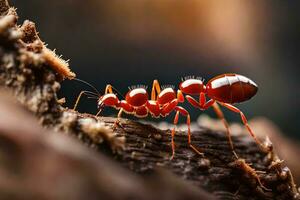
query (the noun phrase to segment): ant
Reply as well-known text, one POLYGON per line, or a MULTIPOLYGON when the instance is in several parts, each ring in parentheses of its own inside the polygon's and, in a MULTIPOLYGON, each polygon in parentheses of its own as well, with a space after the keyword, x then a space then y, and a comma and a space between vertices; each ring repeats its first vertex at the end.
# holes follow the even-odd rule
POLYGON ((179 89, 176 93, 173 87, 169 86, 161 87, 157 79, 153 81, 151 95, 151 99, 148 98, 148 94, 145 86, 141 85, 135 86, 130 88, 125 97, 120 94, 113 86, 109 84, 106 86, 104 95, 101 95, 99 91, 94 87, 90 84, 86 82, 79 79, 74 79, 87 84, 93 88, 96 92, 96 93, 88 91, 82 91, 79 95, 74 106, 73 110, 76 110, 77 106, 82 95, 84 94, 88 96, 88 98, 96 98, 98 101, 98 106, 99 112, 95 115, 98 116, 104 107, 112 107, 119 110, 116 122, 115 120, 114 128, 118 124, 120 124, 120 119, 123 112, 133 115, 139 118, 143 118, 151 114, 151 116, 156 118, 168 116, 171 112, 175 111, 176 113, 173 121, 174 125, 171 133, 172 141, 171 139, 172 152, 171 161, 174 157, 175 153, 175 146, 174 139, 176 126, 178 122, 180 114, 186 117, 186 123, 188 127, 188 143, 190 147, 199 155, 204 155, 198 149, 191 144, 190 117, 189 112, 177 104, 184 102, 184 97, 181 91, 179 89), (114 92, 115 91, 124 99, 120 100, 114 92))
POLYGON ((258 145, 264 150, 266 149, 262 143, 260 142, 251 129, 244 114, 236 107, 231 104, 247 101, 257 93, 258 89, 257 85, 253 81, 248 78, 244 76, 232 73, 226 73, 215 77, 208 81, 208 83, 204 86, 203 79, 197 78, 189 77, 182 81, 179 86, 180 90, 191 105, 201 110, 205 110, 212 106, 217 115, 222 121, 226 129, 227 134, 229 143, 234 156, 238 159, 238 157, 234 150, 233 144, 231 139, 229 127, 228 123, 225 118, 223 113, 218 105, 219 104, 223 106, 236 113, 240 114, 240 116, 244 125, 247 129, 249 133, 258 145), (197 102, 191 95, 199 95, 199 99, 197 102), (211 99, 206 101, 206 94, 211 99))

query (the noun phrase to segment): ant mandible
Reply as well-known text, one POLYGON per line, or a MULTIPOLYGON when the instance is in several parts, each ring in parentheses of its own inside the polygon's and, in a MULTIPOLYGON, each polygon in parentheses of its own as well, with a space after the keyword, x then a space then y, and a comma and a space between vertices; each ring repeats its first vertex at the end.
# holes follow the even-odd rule
POLYGON ((174 127, 171 133, 172 138, 171 142, 172 148, 172 154, 171 159, 173 159, 175 154, 175 146, 174 139, 176 126, 178 122, 180 114, 186 117, 186 122, 188 129, 188 143, 190 147, 198 154, 203 155, 198 149, 191 144, 190 117, 189 111, 178 105, 178 103, 184 102, 184 97, 180 90, 178 90, 177 94, 171 86, 167 86, 162 89, 159 84, 158 80, 154 80, 152 86, 151 97, 150 101, 148 98, 148 94, 145 87, 140 85, 130 88, 125 97, 122 96, 113 86, 109 84, 106 86, 104 95, 100 95, 100 92, 94 87, 90 84, 86 82, 79 79, 74 79, 87 84, 93 88, 97 93, 92 92, 88 91, 82 91, 79 95, 74 106, 73 110, 76 110, 78 104, 80 99, 83 94, 87 95, 90 98, 96 98, 98 101, 98 106, 99 112, 95 115, 98 116, 104 107, 113 107, 119 111, 117 116, 117 120, 115 121, 114 128, 120 123, 120 119, 123 112, 133 115, 137 117, 142 118, 147 117, 149 113, 151 116, 156 118, 168 116, 172 111, 176 112, 173 123, 174 123, 174 127), (124 98, 120 100, 114 92, 115 91, 124 98))
POLYGON ((231 104, 247 101, 257 93, 258 89, 257 85, 253 81, 248 78, 244 76, 232 73, 226 73, 215 77, 208 81, 208 82, 205 86, 202 80, 189 77, 181 82, 179 86, 180 90, 191 105, 201 110, 205 110, 212 107, 225 126, 227 133, 229 143, 233 153, 237 159, 238 157, 234 150, 233 144, 231 138, 228 122, 226 120, 223 113, 218 105, 219 104, 240 115, 243 123, 252 137, 259 146, 265 151, 265 148, 255 135, 250 127, 244 114, 236 107, 231 104), (199 95, 199 99, 197 102, 191 95, 199 95), (206 96, 210 97, 209 101, 206 100, 206 96))

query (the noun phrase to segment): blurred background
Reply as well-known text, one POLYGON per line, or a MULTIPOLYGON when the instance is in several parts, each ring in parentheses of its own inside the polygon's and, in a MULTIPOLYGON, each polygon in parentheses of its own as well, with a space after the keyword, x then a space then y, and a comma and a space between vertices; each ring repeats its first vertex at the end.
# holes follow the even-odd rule
MULTIPOLYGON (((221 73, 232 72, 241 74, 250 78, 258 84, 259 88, 258 94, 251 100, 237 106, 250 118, 257 116, 264 116, 274 121, 290 137, 300 139, 300 101, 299 79, 300 63, 300 3, 296 1, 272 1, 272 5, 264 1, 209 0, 204 1, 192 0, 103 0, 52 0, 47 2, 39 0, 10 0, 11 5, 18 7, 19 23, 28 18, 35 22, 41 38, 49 44, 49 48, 54 49, 66 59, 70 59, 71 68, 76 73, 78 78, 88 81, 102 91, 108 82, 125 94, 129 85, 142 84, 151 86, 153 79, 159 79, 162 85, 171 83, 177 87, 182 77, 190 75, 201 76, 207 80, 221 73)), ((73 81, 65 81, 62 86, 61 97, 65 96, 67 100, 67 106, 72 107, 79 92, 89 87, 73 81)), ((96 101, 85 98, 80 104, 79 111, 97 113, 96 101)), ((223 109, 229 121, 240 121, 239 116, 223 109)), ((192 119, 196 120, 201 112, 185 105, 191 111, 192 119)), ((106 114, 111 114, 110 109, 106 109, 106 114)), ((211 116, 215 116, 212 112, 208 111, 211 116)), ((171 121, 172 117, 167 118, 171 121)))

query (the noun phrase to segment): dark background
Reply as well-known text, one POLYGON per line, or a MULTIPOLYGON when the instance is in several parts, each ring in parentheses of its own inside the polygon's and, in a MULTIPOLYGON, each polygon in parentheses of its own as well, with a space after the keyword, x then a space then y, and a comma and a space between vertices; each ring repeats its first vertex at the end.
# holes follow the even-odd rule
MULTIPOLYGON (((49 44, 49 48, 54 49, 66 59, 71 59, 70 64, 77 77, 90 82, 103 92, 106 83, 111 83, 125 94, 129 85, 144 84, 151 86, 153 79, 159 79, 162 84, 173 84, 178 87, 181 77, 188 75, 202 76, 207 80, 219 74, 229 72, 242 74, 250 78, 259 85, 258 94, 248 102, 238 105, 250 119, 255 116, 265 116, 276 122, 287 135, 296 138, 300 138, 298 131, 300 127, 299 83, 300 27, 300 7, 298 1, 272 1, 271 5, 263 1, 233 1, 161 0, 53 0, 49 1, 35 0, 11 0, 11 5, 18 7, 19 23, 28 18, 35 22, 41 38, 49 44)), ((66 96, 68 106, 72 107, 79 92, 88 87, 73 81, 68 81, 63 84, 61 96, 66 96)), ((85 98, 80 105, 80 111, 96 113, 96 102, 85 98)), ((239 116, 226 111, 227 118, 232 121, 239 121, 239 116)), ((192 113, 193 120, 202 112, 187 106, 192 113)))

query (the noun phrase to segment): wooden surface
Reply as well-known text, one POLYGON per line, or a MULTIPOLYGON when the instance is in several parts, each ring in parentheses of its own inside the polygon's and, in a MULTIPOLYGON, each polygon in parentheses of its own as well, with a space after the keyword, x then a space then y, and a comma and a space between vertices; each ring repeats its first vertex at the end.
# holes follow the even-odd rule
MULTIPOLYGON (((176 155, 174 159, 170 161, 171 151, 170 141, 171 139, 170 130, 163 131, 152 126, 143 124, 129 120, 121 119, 121 126, 118 126, 114 132, 116 135, 115 140, 123 139, 119 137, 124 137, 126 142, 123 150, 119 151, 117 155, 108 153, 125 167, 143 176, 154 173, 157 168, 163 168, 190 182, 197 187, 202 188, 221 198, 254 199, 283 199, 292 198, 294 194, 291 183, 288 179, 285 171, 284 166, 279 165, 275 168, 270 169, 271 164, 278 158, 271 153, 263 153, 248 135, 240 135, 232 137, 238 155, 251 165, 251 168, 255 169, 262 182, 264 187, 272 191, 268 191, 260 187, 255 177, 251 175, 248 171, 235 165, 236 161, 229 147, 226 135, 224 132, 213 131, 199 126, 197 131, 193 131, 193 144, 204 152, 204 157, 197 154, 187 146, 187 131, 178 131, 175 137, 176 149, 176 155)), ((71 110, 66 110, 65 112, 73 115, 76 122, 73 125, 75 134, 89 135, 89 137, 93 142, 89 143, 100 151, 111 152, 106 149, 112 147, 115 149, 122 146, 114 145, 120 142, 111 142, 114 140, 105 140, 95 147, 94 145, 97 138, 85 131, 82 131, 82 124, 86 125, 86 121, 89 121, 90 125, 94 127, 93 123, 101 123, 110 130, 111 130, 116 119, 107 117, 96 117, 92 115, 78 113, 71 110)))

